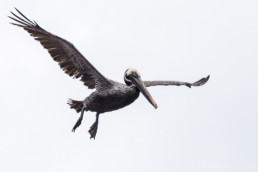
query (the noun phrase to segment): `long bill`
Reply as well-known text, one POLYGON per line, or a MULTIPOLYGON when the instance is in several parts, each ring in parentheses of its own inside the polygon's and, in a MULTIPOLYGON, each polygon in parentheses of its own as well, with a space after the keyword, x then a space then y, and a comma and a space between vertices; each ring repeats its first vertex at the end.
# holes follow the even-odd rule
POLYGON ((157 108, 158 107, 156 103, 150 94, 143 82, 140 77, 132 77, 131 80, 133 83, 141 92, 146 98, 154 107, 156 110, 157 108))

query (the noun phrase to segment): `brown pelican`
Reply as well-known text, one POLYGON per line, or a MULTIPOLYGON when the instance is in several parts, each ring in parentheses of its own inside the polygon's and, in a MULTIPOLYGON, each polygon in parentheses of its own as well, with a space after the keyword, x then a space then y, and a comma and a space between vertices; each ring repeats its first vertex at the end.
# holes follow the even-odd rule
POLYGON ((209 77, 203 78, 196 82, 192 83, 176 81, 142 81, 140 74, 136 69, 130 68, 125 71, 124 78, 125 84, 120 83, 109 79, 104 76, 76 49, 74 45, 62 38, 50 33, 42 28, 34 21, 30 20, 17 9, 15 10, 21 15, 19 16, 12 12, 12 17, 8 16, 16 22, 12 24, 20 27, 27 31, 36 40, 40 42, 43 47, 47 49, 51 56, 59 65, 62 70, 67 74, 75 78, 79 78, 89 89, 96 89, 96 91, 91 94, 82 101, 79 101, 70 99, 68 103, 72 109, 75 109, 77 113, 82 112, 72 130, 74 132, 78 126, 80 126, 83 117, 84 111, 89 111, 96 112, 96 120, 90 128, 89 132, 91 136, 90 138, 95 138, 98 126, 99 116, 102 113, 108 112, 122 108, 130 104, 136 100, 141 92, 152 105, 157 109, 157 105, 152 97, 146 87, 161 85, 174 85, 179 86, 184 85, 190 88, 193 86, 200 86, 204 84, 208 81, 209 77))

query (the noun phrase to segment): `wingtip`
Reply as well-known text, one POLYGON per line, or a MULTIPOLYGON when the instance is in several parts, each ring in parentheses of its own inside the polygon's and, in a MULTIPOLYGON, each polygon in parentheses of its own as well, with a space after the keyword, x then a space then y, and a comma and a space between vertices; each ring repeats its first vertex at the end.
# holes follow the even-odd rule
POLYGON ((210 77, 210 75, 206 76, 208 77, 203 78, 196 82, 191 85, 193 86, 201 86, 205 84, 206 84, 210 77))
MULTIPOLYGON (((15 6, 14 8, 19 14, 20 12, 15 6)), ((12 12, 11 11, 11 13, 12 13, 12 12)))
POLYGON ((20 12, 15 6, 14 9, 18 12, 20 12))
POLYGON ((203 85, 208 82, 208 81, 210 77, 210 75, 209 75, 205 78, 205 82, 201 85, 203 85))
POLYGON ((204 79, 203 83, 200 84, 203 85, 207 83, 210 77, 210 75, 209 75, 205 78, 204 79))

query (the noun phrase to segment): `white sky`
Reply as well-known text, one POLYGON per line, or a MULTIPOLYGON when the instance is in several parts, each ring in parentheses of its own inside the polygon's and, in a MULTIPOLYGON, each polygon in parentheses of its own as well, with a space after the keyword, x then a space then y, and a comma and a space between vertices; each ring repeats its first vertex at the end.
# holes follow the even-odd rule
POLYGON ((83 172, 87 171, 138 172, 173 172, 253 172, 258 171, 258 113, 257 104, 258 70, 257 66, 258 46, 258 1, 244 0, 182 0, 178 1, 164 0, 136 0, 54 1, 50 0, 38 1, 27 1, 23 0, 7 1, 2 0, 0 6, 0 33, 1 61, 0 74, 1 80, 0 141, 0 171, 9 172, 20 171, 35 172, 83 172), (102 114, 96 139, 90 141, 88 131, 95 119, 95 113, 87 112, 82 124, 75 133, 70 132, 79 115, 65 104, 68 98, 82 100, 91 93, 80 81, 74 80, 64 74, 44 49, 23 30, 9 24, 8 14, 16 7, 29 18, 36 21, 45 29, 72 42, 99 71, 109 78, 122 82, 124 71, 129 67, 133 66, 141 72, 143 80, 178 80, 192 82, 210 74, 212 79, 203 87, 189 89, 185 87, 153 87, 148 89, 159 106, 156 111, 142 95, 131 105, 118 111, 102 114))

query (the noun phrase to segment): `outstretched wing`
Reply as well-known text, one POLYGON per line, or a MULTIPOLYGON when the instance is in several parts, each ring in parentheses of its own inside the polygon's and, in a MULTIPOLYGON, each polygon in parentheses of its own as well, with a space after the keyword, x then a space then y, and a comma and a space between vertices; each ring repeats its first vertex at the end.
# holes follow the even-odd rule
POLYGON ((184 85, 190 88, 193 86, 201 86, 205 84, 209 79, 210 76, 209 75, 205 78, 203 78, 193 83, 184 82, 178 81, 144 81, 145 86, 147 87, 161 85, 165 86, 174 85, 179 86, 184 85))
POLYGON ((30 20, 17 9, 15 10, 21 15, 19 16, 11 12, 13 16, 8 18, 10 18, 18 23, 10 23, 20 27, 29 32, 31 36, 33 36, 35 40, 39 41, 43 47, 47 49, 53 60, 57 61, 61 69, 67 74, 76 78, 80 78, 81 81, 90 89, 96 88, 99 91, 112 86, 112 84, 110 80, 104 77, 101 73, 97 71, 93 65, 87 60, 84 57, 75 47, 74 45, 67 41, 55 35, 48 32, 42 28, 34 21, 33 22, 30 20))

